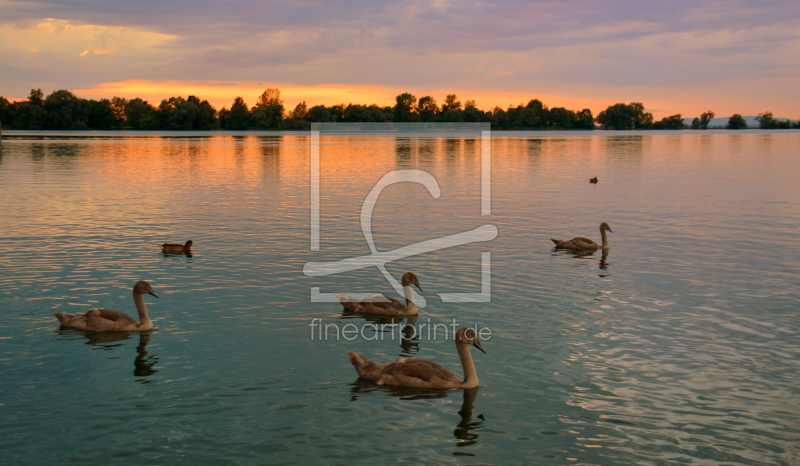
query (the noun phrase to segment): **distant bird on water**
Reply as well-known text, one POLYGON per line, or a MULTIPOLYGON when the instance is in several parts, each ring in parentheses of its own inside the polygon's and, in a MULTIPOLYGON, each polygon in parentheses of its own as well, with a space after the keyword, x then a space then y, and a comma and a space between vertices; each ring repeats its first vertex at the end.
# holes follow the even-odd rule
POLYGON ((590 179, 590 183, 595 184, 599 183, 598 182, 598 178, 596 177, 594 177, 590 179))
POLYGON ((120 311, 100 308, 90 309, 87 313, 68 314, 52 311, 62 325, 80 330, 95 331, 141 331, 153 329, 153 325, 148 315, 143 295, 148 294, 158 297, 154 292, 150 284, 145 281, 138 281, 133 288, 133 297, 139 316, 139 322, 120 311))
POLYGON ((474 346, 485 353, 474 329, 462 326, 456 333, 455 342, 464 373, 464 379, 460 378, 440 365, 431 361, 409 357, 399 359, 391 363, 377 364, 359 355, 353 351, 347 351, 350 361, 357 371, 360 377, 375 382, 379 385, 387 385, 426 388, 462 388, 467 389, 477 387, 479 383, 476 369, 469 348, 469 344, 474 346))
POLYGON ((168 254, 176 254, 191 253, 191 249, 194 242, 190 240, 183 244, 177 244, 165 243, 161 246, 162 248, 162 252, 168 254))
POLYGON ((605 250, 609 248, 609 244, 606 231, 613 233, 608 224, 604 222, 601 223, 599 228, 601 233, 602 245, 599 245, 592 240, 584 237, 576 237, 570 240, 561 240, 550 238, 556 246, 556 248, 575 250, 592 250, 603 249, 605 250))

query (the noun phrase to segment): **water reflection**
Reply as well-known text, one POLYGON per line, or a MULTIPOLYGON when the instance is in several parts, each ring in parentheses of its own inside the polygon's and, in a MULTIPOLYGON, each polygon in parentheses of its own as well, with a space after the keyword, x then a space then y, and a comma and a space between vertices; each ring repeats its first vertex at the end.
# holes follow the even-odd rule
POLYGON ((188 251, 180 252, 165 252, 163 250, 160 254, 161 257, 165 259, 172 258, 183 257, 187 257, 186 263, 192 262, 193 254, 191 250, 188 251))
POLYGON ((362 314, 344 310, 341 316, 346 319, 353 318, 361 318, 375 325, 375 332, 390 333, 390 336, 381 339, 398 339, 402 350, 400 356, 407 357, 419 352, 419 337, 415 325, 420 315, 402 316, 391 316, 376 314, 362 314), (398 331, 397 335, 391 334, 398 331))
MULTIPOLYGON (((137 377, 148 377, 158 372, 154 367, 158 361, 158 356, 149 354, 147 346, 151 339, 153 331, 135 332, 97 332, 78 330, 63 326, 56 332, 60 340, 73 340, 84 339, 88 340, 86 344, 94 346, 101 350, 110 351, 115 349, 124 347, 125 343, 119 343, 131 338, 133 334, 138 333, 139 341, 136 350, 136 356, 134 360, 134 366, 133 375, 137 377)), ((138 379, 137 382, 148 383, 151 382, 146 379, 138 379)))
MULTIPOLYGON (((455 445, 458 447, 470 446, 476 444, 479 436, 475 430, 481 428, 485 419, 481 413, 476 417, 480 420, 473 422, 473 416, 474 402, 480 388, 476 387, 471 389, 463 389, 463 398, 461 410, 459 412, 461 419, 458 425, 454 431, 454 436, 460 441, 455 445)), ((473 456, 475 454, 467 453, 457 453, 454 454, 473 456)))
MULTIPOLYGON (((599 250, 566 250, 553 247, 551 256, 568 256, 579 259, 588 259, 594 257, 594 254, 599 250)), ((608 259, 609 253, 609 249, 601 249, 601 256, 599 261, 598 268, 602 270, 607 271, 609 267, 608 259)), ((600 274, 600 276, 606 276, 606 274, 600 274)))
MULTIPOLYGON (((351 401, 355 401, 367 394, 375 392, 381 392, 407 401, 437 399, 453 396, 456 389, 429 389, 378 385, 360 378, 351 385, 351 401)), ((485 420, 483 414, 474 415, 474 403, 480 388, 476 387, 471 389, 463 389, 461 408, 458 412, 460 418, 454 430, 453 434, 457 441, 455 446, 459 448, 471 446, 477 444, 479 436, 477 430, 483 427, 485 420), (479 419, 474 422, 474 418, 479 419)), ((473 456, 475 454, 456 450, 453 455, 473 456)))

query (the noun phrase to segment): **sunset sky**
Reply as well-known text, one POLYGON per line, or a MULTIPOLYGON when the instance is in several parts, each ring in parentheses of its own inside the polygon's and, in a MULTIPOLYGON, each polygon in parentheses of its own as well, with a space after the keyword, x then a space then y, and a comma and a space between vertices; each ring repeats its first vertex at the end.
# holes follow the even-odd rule
POLYGON ((396 94, 432 95, 440 105, 448 93, 456 93, 462 102, 473 98, 480 109, 505 108, 538 98, 550 107, 589 108, 596 114, 612 103, 640 101, 658 118, 678 113, 690 118, 710 109, 720 117, 738 113, 749 116, 771 110, 776 117, 800 118, 800 4, 797 0, 751 1, 695 1, 647 2, 628 0, 496 1, 406 0, 330 2, 145 0, 126 2, 71 0, 54 2, 0 0, 0 95, 14 101, 26 98, 31 88, 41 88, 46 95, 57 89, 68 89, 83 98, 141 97, 156 105, 165 97, 196 95, 221 109, 241 95, 250 106, 266 87, 280 88, 288 111, 303 99, 310 105, 346 103, 393 105, 396 94))

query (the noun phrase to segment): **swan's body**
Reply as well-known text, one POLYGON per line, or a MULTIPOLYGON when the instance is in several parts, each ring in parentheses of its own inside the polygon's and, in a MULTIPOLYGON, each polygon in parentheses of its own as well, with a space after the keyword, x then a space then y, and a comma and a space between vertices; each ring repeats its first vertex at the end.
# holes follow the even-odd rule
POLYGON ((590 179, 590 183, 595 184, 599 183, 598 182, 598 178, 596 177, 590 179))
POLYGON ((165 243, 161 246, 163 253, 172 254, 177 254, 190 253, 193 241, 189 240, 184 244, 179 244, 165 243))
POLYGON ((613 232, 606 222, 602 222, 599 228, 601 233, 602 243, 600 246, 592 240, 584 237, 576 237, 570 240, 560 240, 551 238, 557 248, 586 251, 587 250, 607 249, 610 247, 606 233, 606 231, 613 232))
POLYGON ((148 316, 143 294, 149 294, 157 297, 149 283, 144 281, 138 281, 133 288, 133 297, 139 316, 139 322, 120 311, 99 308, 91 309, 87 313, 69 314, 61 313, 53 311, 61 325, 87 331, 138 331, 149 330, 153 328, 152 322, 148 316))
POLYGON ((341 303, 346 311, 365 314, 374 314, 398 316, 418 315, 419 309, 413 300, 412 284, 421 290, 418 279, 415 274, 411 272, 407 272, 402 278, 401 283, 403 287, 406 303, 404 304, 397 299, 378 294, 370 296, 361 300, 342 294, 337 295, 341 303))
POLYGON ((353 351, 347 351, 350 361, 356 369, 360 377, 373 381, 380 385, 388 385, 425 388, 472 388, 477 387, 479 383, 477 374, 468 345, 472 345, 485 352, 477 337, 475 330, 463 326, 457 331, 455 339, 456 346, 462 365, 464 373, 464 379, 460 378, 437 363, 417 358, 401 358, 391 363, 377 364, 359 355, 353 351))

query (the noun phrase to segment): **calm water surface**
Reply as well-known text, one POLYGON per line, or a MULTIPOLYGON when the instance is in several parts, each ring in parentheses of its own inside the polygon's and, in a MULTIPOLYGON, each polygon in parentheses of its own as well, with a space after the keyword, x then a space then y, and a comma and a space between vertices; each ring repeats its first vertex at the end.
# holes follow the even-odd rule
POLYGON ((491 215, 481 215, 481 140, 473 135, 404 134, 323 136, 320 145, 320 249, 310 250, 309 138, 306 134, 85 133, 80 136, 4 132, 0 168, 0 462, 8 464, 87 463, 231 464, 372 462, 386 464, 800 464, 800 242, 800 133, 793 131, 613 133, 493 133, 491 215), (397 279, 408 269, 418 273, 427 304, 416 323, 472 325, 492 330, 485 354, 472 350, 482 385, 476 390, 409 390, 380 387, 359 380, 345 354, 350 348, 380 363, 402 356, 424 357, 461 373, 454 345, 440 334, 399 341, 395 326, 369 327, 357 338, 312 338, 311 319, 338 326, 377 323, 343 313, 337 303, 310 302, 312 286, 324 293, 394 292, 376 267, 319 277, 305 276, 303 268, 308 261, 333 261, 371 253, 360 225, 361 204, 382 175, 398 169, 426 170, 438 180, 442 195, 436 200, 418 183, 387 186, 376 203, 371 225, 376 249, 385 251, 490 225, 498 227, 498 238, 401 259, 386 265, 397 279), (51 311, 75 313, 102 306, 135 314, 129 290, 140 279, 151 281, 160 298, 145 298, 158 329, 148 333, 95 334, 60 328, 51 311), (581 256, 553 250, 550 238, 599 237, 598 225, 605 220, 613 230, 610 253, 581 256), (491 256, 491 302, 445 303, 437 293, 480 293, 482 253, 491 256), (160 243, 194 240, 194 255, 162 256, 160 243))

